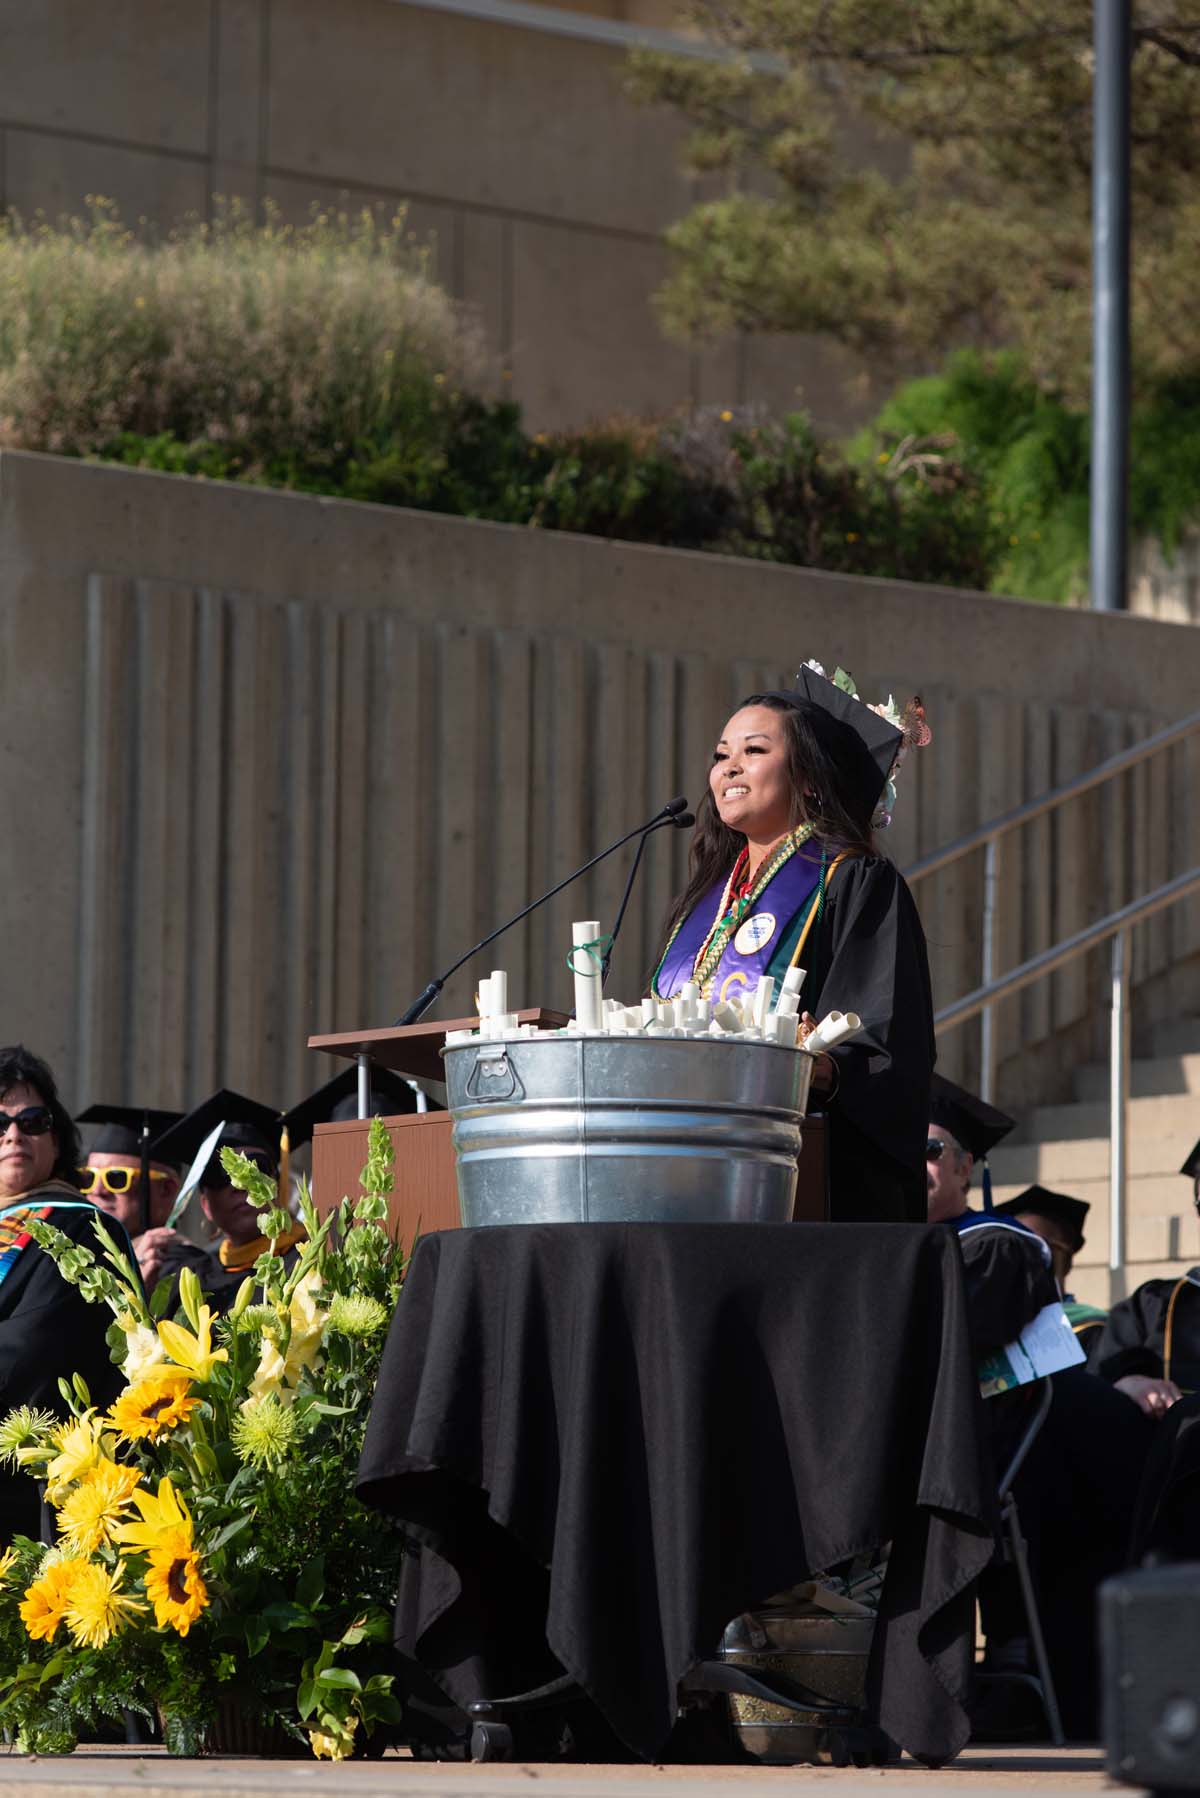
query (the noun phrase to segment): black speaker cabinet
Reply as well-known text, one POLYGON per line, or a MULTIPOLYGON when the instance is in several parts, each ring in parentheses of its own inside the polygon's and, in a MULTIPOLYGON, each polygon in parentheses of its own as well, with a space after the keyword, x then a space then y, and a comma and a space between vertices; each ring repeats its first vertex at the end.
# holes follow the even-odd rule
POLYGON ((1103 1584, 1099 1593, 1102 1670, 1102 1724, 1108 1772, 1114 1779, 1163 1792, 1200 1791, 1200 1564, 1189 1563, 1123 1574, 1103 1584))

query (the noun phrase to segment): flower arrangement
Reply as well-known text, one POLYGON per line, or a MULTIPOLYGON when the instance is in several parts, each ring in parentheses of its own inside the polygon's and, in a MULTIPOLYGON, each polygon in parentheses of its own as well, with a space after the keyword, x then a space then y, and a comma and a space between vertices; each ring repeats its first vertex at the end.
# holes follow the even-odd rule
MULTIPOLYGON (((19 1537, 0 1558, 0 1727, 30 1752, 66 1752, 102 1719, 130 1711, 162 1716, 166 1744, 174 1753, 198 1753, 219 1714, 255 1718, 317 1754, 340 1759, 382 1735, 401 1715, 389 1671, 392 1606, 404 1542, 353 1497, 354 1477, 384 1336, 403 1279, 404 1254, 385 1228, 393 1151, 385 1127, 373 1119, 362 1195, 319 1221, 306 1188, 300 1206, 309 1237, 291 1271, 269 1248, 245 1279, 226 1318, 215 1318, 190 1268, 179 1275, 177 1315, 166 1317, 173 1282, 163 1281, 148 1302, 135 1269, 98 1228, 96 1253, 41 1222, 27 1227, 84 1296, 114 1310, 109 1342, 127 1384, 106 1413, 96 1410, 82 1375, 61 1384, 69 1417, 19 1408, 0 1421, 0 1457, 42 1480, 58 1526, 52 1548, 19 1537)), ((291 1222, 270 1179, 245 1157, 225 1148, 221 1158, 234 1181, 260 1205, 259 1229, 273 1243, 291 1222)))

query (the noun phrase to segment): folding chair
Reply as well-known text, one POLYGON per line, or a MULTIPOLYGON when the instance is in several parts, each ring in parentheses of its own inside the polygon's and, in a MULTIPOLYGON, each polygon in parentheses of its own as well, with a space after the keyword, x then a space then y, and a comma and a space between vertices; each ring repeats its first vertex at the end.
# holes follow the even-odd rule
POLYGON ((1065 1746, 1060 1713, 1029 1566, 1028 1552, 1013 1488, 1018 1475, 1050 1411, 1054 1393, 1049 1375, 1039 1382, 1041 1389, 1037 1402, 999 1483, 1001 1564, 1015 1568, 1037 1673, 977 1673, 977 1683, 988 1684, 1000 1681, 1015 1681, 1036 1692, 1046 1717, 1053 1746, 1065 1746))

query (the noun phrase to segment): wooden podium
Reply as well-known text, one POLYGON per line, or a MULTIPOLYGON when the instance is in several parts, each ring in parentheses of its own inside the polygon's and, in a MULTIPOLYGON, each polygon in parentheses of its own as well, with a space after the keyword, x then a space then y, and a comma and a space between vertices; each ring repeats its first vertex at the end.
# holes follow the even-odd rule
MULTIPOLYGON (((419 1234, 460 1226, 451 1116, 443 1111, 384 1118, 395 1150, 395 1185, 389 1203, 390 1226, 406 1246, 419 1234)), ((433 1023, 309 1037, 308 1048, 355 1060, 362 1055, 404 1077, 440 1081, 443 1077, 441 1051, 447 1031, 474 1028, 479 1020, 474 1017, 433 1023)), ((358 1196, 360 1174, 366 1161, 369 1120, 355 1119, 315 1126, 312 1151, 312 1190, 319 1215, 335 1207, 344 1196, 358 1196)), ((829 1218, 824 1115, 814 1113, 805 1119, 793 1221, 824 1221, 829 1218)), ((568 1022, 563 1014, 543 1009, 519 1011, 518 1021, 550 1030, 568 1022)))

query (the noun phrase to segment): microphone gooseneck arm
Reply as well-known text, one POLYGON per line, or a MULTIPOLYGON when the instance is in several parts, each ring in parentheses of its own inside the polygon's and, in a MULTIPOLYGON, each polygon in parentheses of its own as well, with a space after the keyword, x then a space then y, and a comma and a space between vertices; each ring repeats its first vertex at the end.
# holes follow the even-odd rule
POLYGON ((636 836, 643 836, 661 825, 675 820, 686 812, 687 798, 679 797, 670 801, 648 822, 623 835, 475 944, 429 984, 397 1022, 397 1028, 415 1024, 435 1001, 449 978, 478 952, 620 848, 636 836))
POLYGON ((606 980, 613 952, 633 890, 643 854, 650 834, 670 824, 678 828, 691 828, 695 823, 695 817, 689 812, 681 812, 661 819, 643 832, 630 869, 623 895, 602 962, 601 978, 602 986, 606 980))

